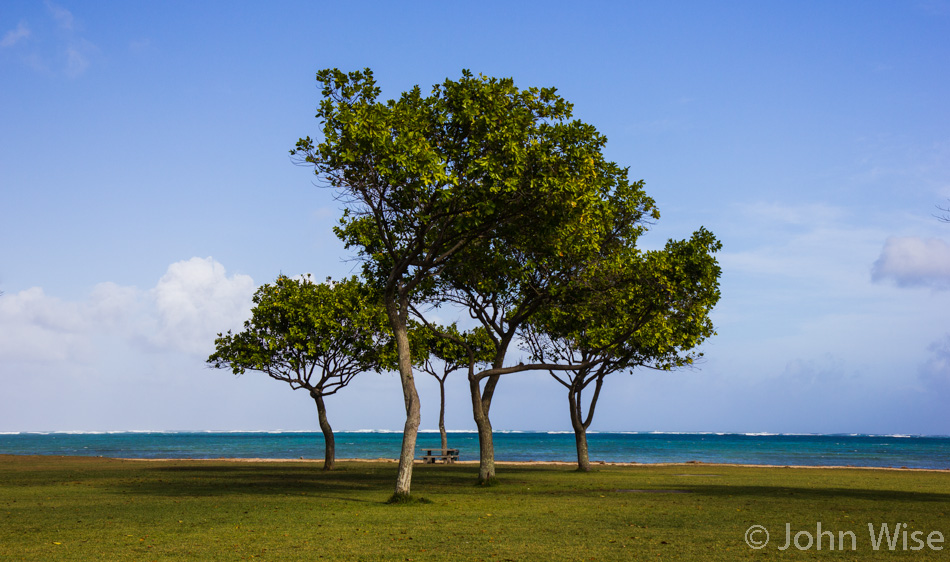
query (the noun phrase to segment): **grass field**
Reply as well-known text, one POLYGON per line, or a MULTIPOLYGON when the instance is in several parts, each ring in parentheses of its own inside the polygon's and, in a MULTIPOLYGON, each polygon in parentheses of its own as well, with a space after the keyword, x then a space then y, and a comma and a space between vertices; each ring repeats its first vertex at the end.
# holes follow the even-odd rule
MULTIPOLYGON (((418 466, 414 469, 413 495, 430 501, 408 505, 386 505, 395 477, 395 463, 341 462, 339 471, 320 472, 320 463, 168 461, 166 463, 88 458, 0 456, 0 560, 950 560, 950 543, 937 543, 937 533, 950 540, 950 473, 894 470, 755 468, 716 465, 600 466, 593 473, 579 474, 567 466, 499 465, 499 484, 490 488, 475 485, 477 468, 471 465, 418 466), (867 524, 873 524, 877 534, 884 522, 891 534, 898 523, 908 526, 906 550, 903 542, 903 525, 889 551, 886 537, 876 551, 867 524), (748 528, 759 524, 771 533, 771 542, 758 551, 749 547, 744 539, 748 528), (812 544, 806 551, 793 545, 784 551, 787 522, 795 533, 810 533, 812 544), (818 550, 817 524, 824 533, 818 550)), ((799 545, 808 545, 808 534, 799 534, 799 545)), ((756 541, 765 538, 761 531, 752 535, 756 541)))

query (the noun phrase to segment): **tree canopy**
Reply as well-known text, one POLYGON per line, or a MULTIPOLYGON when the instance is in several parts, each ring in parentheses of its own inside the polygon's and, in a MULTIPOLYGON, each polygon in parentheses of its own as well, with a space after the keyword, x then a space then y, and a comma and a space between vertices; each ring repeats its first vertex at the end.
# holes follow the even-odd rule
POLYGON ((623 252, 635 252, 638 237, 645 231, 647 222, 659 217, 652 199, 645 194, 642 181, 630 182, 626 169, 604 159, 600 150, 606 140, 591 127, 583 126, 588 145, 596 149, 587 154, 591 167, 585 181, 576 183, 575 190, 583 196, 563 202, 554 200, 534 209, 535 214, 523 223, 504 228, 496 239, 476 241, 462 252, 463 258, 447 266, 434 291, 434 299, 463 307, 482 324, 493 344, 493 358, 489 368, 470 374, 470 389, 480 446, 479 480, 490 481, 495 477, 490 410, 494 393, 502 375, 531 370, 570 370, 579 368, 581 364, 543 359, 536 363, 505 364, 511 342, 538 311, 558 306, 571 296, 585 277, 593 279, 596 267, 603 270, 605 262, 618 262, 623 252), (535 224, 547 224, 547 228, 535 229, 535 224), (557 218, 546 223, 548 216, 557 218))
POLYGON ((661 252, 638 251, 638 238, 659 215, 640 181, 629 181, 628 170, 602 156, 607 139, 592 126, 572 117, 572 106, 551 88, 517 88, 512 79, 476 76, 466 70, 458 80, 446 80, 425 93, 417 85, 395 99, 379 101, 380 91, 370 69, 347 73, 330 68, 317 73, 323 96, 316 116, 322 127, 322 141, 300 138, 291 153, 299 162, 312 167, 320 184, 331 188, 346 207, 336 233, 361 258, 365 280, 378 290, 393 334, 406 414, 394 499, 408 497, 421 410, 413 370, 429 361, 433 349, 416 350, 411 339, 411 314, 453 344, 469 356, 469 380, 480 445, 479 480, 491 480, 495 473, 489 409, 500 375, 536 369, 584 372, 595 367, 617 370, 640 364, 670 366, 690 359, 688 351, 712 332, 706 313, 718 297, 718 267, 710 257, 719 243, 703 229, 688 242, 672 242, 661 252), (476 372, 473 348, 461 334, 433 326, 419 311, 447 304, 459 306, 480 323, 487 367, 476 372), (535 364, 506 364, 508 348, 520 330, 533 340, 535 364))
POLYGON ((688 240, 668 241, 664 249, 642 252, 631 246, 616 246, 613 252, 593 261, 564 292, 561 299, 544 308, 526 324, 522 333, 524 342, 535 360, 580 365, 573 371, 550 371, 551 375, 568 389, 570 415, 576 438, 579 470, 589 470, 586 432, 591 423, 604 379, 607 375, 640 367, 667 370, 692 364, 701 354, 694 348, 715 333, 709 314, 719 299, 719 266, 713 254, 722 246, 709 231, 702 228, 688 240), (582 394, 592 383, 594 388, 585 418, 582 394))
POLYGON ((265 284, 257 290, 253 298, 252 315, 239 333, 219 334, 215 342, 216 350, 206 361, 214 368, 230 368, 234 374, 242 374, 249 370, 262 372, 274 379, 288 383, 294 389, 306 389, 315 401, 326 446, 325 469, 332 469, 335 458, 335 446, 331 427, 327 419, 324 397, 335 394, 361 372, 382 369, 381 354, 390 338, 387 320, 377 292, 354 277, 337 282, 313 283, 309 277, 293 278, 281 276, 272 284, 265 284))
POLYGON ((301 138, 290 153, 313 168, 320 182, 334 189, 346 206, 337 235, 362 258, 367 280, 380 288, 397 346, 400 376, 407 415, 394 497, 409 496, 415 442, 419 423, 419 401, 415 386, 408 330, 410 305, 432 290, 438 277, 472 245, 476 255, 498 256, 493 250, 509 244, 526 248, 531 240, 556 249, 559 237, 583 246, 584 234, 569 230, 597 198, 604 165, 600 152, 605 140, 592 126, 571 119, 571 105, 549 88, 517 88, 512 80, 477 76, 465 70, 459 80, 447 80, 433 87, 427 96, 416 86, 392 101, 378 102, 379 91, 370 69, 348 73, 331 68, 317 73, 323 97, 316 116, 323 126, 323 141, 301 138))

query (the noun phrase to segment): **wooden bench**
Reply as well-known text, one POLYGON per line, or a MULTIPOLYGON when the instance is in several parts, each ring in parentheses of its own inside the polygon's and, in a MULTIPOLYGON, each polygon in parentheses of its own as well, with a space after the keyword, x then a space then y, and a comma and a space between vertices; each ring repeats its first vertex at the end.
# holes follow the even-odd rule
POLYGON ((425 453, 422 458, 422 459, 425 464, 432 464, 440 461, 443 463, 449 464, 459 460, 459 449, 424 449, 425 453))

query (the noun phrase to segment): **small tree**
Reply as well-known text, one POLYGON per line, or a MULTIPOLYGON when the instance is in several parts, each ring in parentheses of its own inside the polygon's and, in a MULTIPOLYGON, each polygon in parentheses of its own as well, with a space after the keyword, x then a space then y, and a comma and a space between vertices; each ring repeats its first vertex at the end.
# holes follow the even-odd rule
POLYGON ((338 282, 312 283, 309 278, 296 279, 280 276, 273 285, 260 286, 253 298, 252 318, 244 323, 244 330, 238 333, 219 334, 215 342, 216 350, 206 361, 214 368, 230 368, 237 376, 248 370, 260 371, 274 379, 288 383, 294 389, 306 389, 315 402, 325 443, 325 470, 331 470, 335 463, 335 440, 326 413, 324 398, 334 394, 347 385, 357 374, 370 370, 379 370, 379 350, 383 348, 388 335, 385 311, 380 305, 377 294, 354 277, 338 282))
POLYGON ((420 327, 415 333, 419 333, 427 352, 419 355, 425 359, 418 365, 421 370, 431 375, 438 381, 440 389, 440 401, 439 426, 443 455, 448 447, 447 433, 445 427, 445 383, 447 376, 453 372, 467 368, 473 371, 476 364, 485 364, 491 361, 493 348, 485 330, 480 328, 465 332, 460 332, 455 324, 448 326, 433 325, 430 329, 420 327))
POLYGON ((575 371, 549 371, 552 376, 567 389, 570 417, 576 440, 578 471, 590 471, 587 436, 604 380, 610 374, 630 371, 637 367, 667 370, 692 364, 702 354, 692 350, 715 332, 709 314, 719 299, 718 281, 720 269, 713 255, 722 246, 709 231, 700 228, 688 241, 669 241, 663 250, 641 253, 631 248, 620 248, 589 268, 555 305, 536 314, 522 332, 524 342, 536 361, 580 365, 575 371), (591 384, 594 386, 585 417, 583 393, 591 384))

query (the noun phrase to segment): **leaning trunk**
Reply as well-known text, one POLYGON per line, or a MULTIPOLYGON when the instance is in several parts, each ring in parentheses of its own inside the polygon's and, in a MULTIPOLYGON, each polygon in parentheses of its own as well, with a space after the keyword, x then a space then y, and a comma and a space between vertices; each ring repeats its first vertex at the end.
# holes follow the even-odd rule
POLYGON ((572 426, 574 430, 577 454, 578 471, 586 472, 590 471, 590 467, 587 436, 586 432, 587 428, 583 421, 582 417, 580 397, 580 391, 572 388, 569 391, 569 400, 571 420, 572 426))
POLYGON ((440 387, 440 405, 439 426, 441 441, 441 447, 443 455, 447 454, 447 450, 448 446, 447 441, 447 435, 445 427, 445 394, 444 379, 439 379, 440 387))
POLYGON ((410 494, 411 481, 417 434, 421 419, 420 410, 420 401, 416 388, 412 369, 406 317, 403 313, 407 308, 407 303, 403 302, 401 310, 397 309, 395 301, 391 299, 387 305, 387 310, 392 326, 397 347, 399 371, 406 410, 406 421, 404 427, 402 445, 397 473, 397 479, 393 499, 407 499, 410 494))
POLYGON ((490 406, 490 391, 497 382, 498 375, 489 377, 486 386, 485 399, 483 397, 479 381, 474 375, 470 375, 470 387, 473 405, 474 420, 476 424, 479 438, 480 457, 478 481, 482 484, 491 484, 495 479, 495 470, 493 440, 491 423, 488 415, 490 406))
POLYGON ((333 469, 335 465, 335 441, 332 429, 327 419, 326 410, 322 394, 315 390, 310 392, 317 405, 319 421, 325 444, 325 463, 323 469, 327 471, 333 469))

